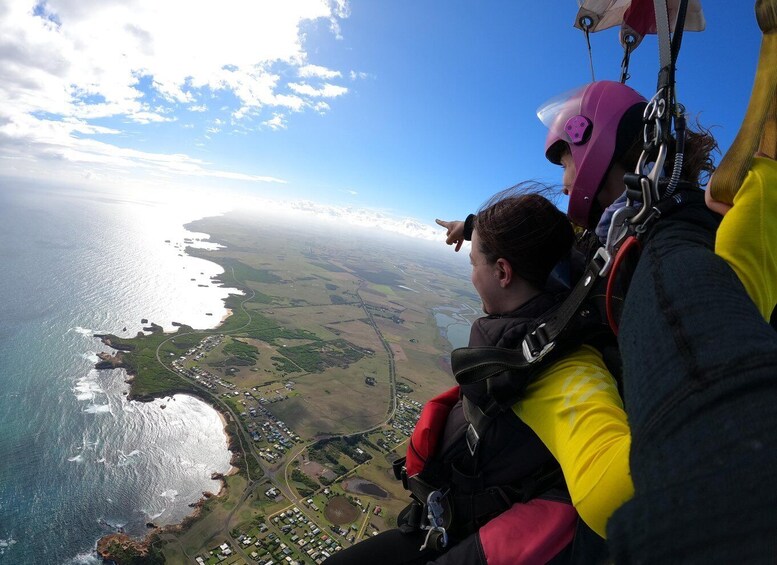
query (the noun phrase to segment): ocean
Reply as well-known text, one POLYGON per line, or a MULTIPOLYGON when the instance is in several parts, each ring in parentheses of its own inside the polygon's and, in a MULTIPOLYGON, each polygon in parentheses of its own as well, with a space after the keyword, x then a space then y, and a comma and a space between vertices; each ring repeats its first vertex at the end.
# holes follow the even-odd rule
POLYGON ((127 402, 124 370, 95 371, 96 353, 106 350, 93 333, 136 334, 144 317, 170 330, 174 320, 198 328, 214 327, 226 313, 222 301, 230 290, 213 286, 211 278, 222 270, 212 263, 184 254, 185 239, 207 246, 206 235, 187 232, 182 225, 215 210, 183 199, 173 206, 147 198, 62 188, 51 190, 0 182, 0 426, 0 564, 54 564, 99 563, 93 548, 101 536, 121 529, 132 536, 143 536, 149 521, 159 525, 181 522, 204 491, 218 491, 221 483, 211 479, 212 472, 228 472, 230 456, 218 413, 200 400, 181 395, 148 403, 127 402))

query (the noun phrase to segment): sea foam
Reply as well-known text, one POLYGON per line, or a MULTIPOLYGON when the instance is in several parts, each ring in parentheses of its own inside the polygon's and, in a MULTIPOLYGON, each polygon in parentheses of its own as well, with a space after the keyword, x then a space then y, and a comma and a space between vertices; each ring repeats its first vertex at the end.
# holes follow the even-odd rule
POLYGON ((78 401, 86 401, 93 400, 97 394, 105 394, 105 392, 98 381, 98 373, 96 369, 91 369, 86 376, 80 378, 75 384, 73 390, 78 401))
POLYGON ((78 553, 76 556, 65 562, 68 565, 99 565, 103 563, 103 560, 96 555, 93 551, 78 553))
POLYGON ((87 413, 96 414, 111 413, 111 404, 106 404, 102 405, 92 404, 87 407, 83 412, 87 413))
POLYGON ((0 539, 0 555, 5 554, 13 545, 18 542, 12 538, 8 538, 6 539, 0 539))
POLYGON ((141 455, 141 451, 137 450, 134 450, 127 454, 120 450, 119 451, 119 456, 120 460, 117 466, 122 467, 134 464, 139 455, 141 455))
POLYGON ((92 363, 96 363, 100 360, 96 352, 91 351, 82 354, 82 357, 88 361, 92 363))
POLYGON ((173 489, 168 489, 164 491, 158 496, 174 501, 176 496, 178 495, 178 491, 177 491, 173 489))

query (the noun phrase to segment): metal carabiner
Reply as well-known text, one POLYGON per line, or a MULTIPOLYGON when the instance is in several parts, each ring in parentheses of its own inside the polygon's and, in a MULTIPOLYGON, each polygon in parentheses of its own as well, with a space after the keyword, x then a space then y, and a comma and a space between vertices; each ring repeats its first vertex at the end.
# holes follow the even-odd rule
POLYGON ((619 246, 629 234, 629 225, 630 221, 637 213, 636 209, 631 206, 628 201, 626 205, 619 209, 613 214, 608 231, 607 238, 605 244, 605 249, 610 257, 614 257, 617 253, 619 246))
POLYGON ((448 538, 447 533, 443 527, 433 527, 428 531, 423 544, 418 551, 423 551, 428 548, 430 548, 438 551, 445 548, 448 542, 448 538))
POLYGON ((432 544, 434 545, 434 549, 439 550, 445 548, 448 543, 448 535, 444 525, 443 518, 444 510, 442 506, 443 494, 438 490, 434 490, 428 495, 426 503, 427 511, 427 515, 430 526, 423 544, 420 549, 421 552, 432 544))

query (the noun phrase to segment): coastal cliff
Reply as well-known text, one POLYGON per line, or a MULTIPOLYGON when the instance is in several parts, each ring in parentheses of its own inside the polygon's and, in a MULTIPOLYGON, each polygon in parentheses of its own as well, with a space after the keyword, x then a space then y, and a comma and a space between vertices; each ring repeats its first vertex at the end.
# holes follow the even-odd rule
POLYGON ((97 543, 97 553, 104 561, 113 562, 119 565, 136 565, 147 564, 152 565, 163 564, 165 560, 159 551, 154 548, 155 534, 151 534, 142 541, 135 540, 124 534, 118 533, 104 536, 97 543))
MULTIPOLYGON (((185 530, 198 519, 206 502, 215 496, 212 492, 203 491, 201 499, 189 505, 195 510, 180 523, 160 527, 148 522, 147 526, 153 529, 141 540, 134 539, 126 534, 122 533, 115 533, 106 535, 99 539, 97 543, 96 551, 104 562, 111 562, 117 565, 161 565, 165 563, 163 553, 154 546, 163 534, 176 534, 185 530)), ((226 485, 223 473, 213 473, 212 478, 222 480, 223 485, 219 495, 221 495, 226 485)))
POLYGON ((127 369, 120 351, 113 355, 103 352, 99 352, 97 355, 100 361, 95 364, 95 369, 102 370, 107 370, 112 369, 123 368, 127 369))

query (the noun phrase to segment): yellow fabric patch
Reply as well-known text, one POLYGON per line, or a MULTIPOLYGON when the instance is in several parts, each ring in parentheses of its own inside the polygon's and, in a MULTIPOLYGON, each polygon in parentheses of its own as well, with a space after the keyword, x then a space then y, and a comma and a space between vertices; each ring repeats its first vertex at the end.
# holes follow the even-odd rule
POLYGON ((777 302, 777 216, 777 162, 769 159, 755 158, 751 168, 735 197, 733 207, 723 218, 716 236, 715 252, 731 265, 764 318, 767 322, 777 302))
POLYGON ((528 388, 525 398, 513 407, 515 414, 535 432, 558 461, 562 469, 573 503, 582 519, 599 535, 606 538, 606 522, 615 510, 633 496, 633 485, 629 470, 630 431, 615 380, 606 367, 598 350, 588 346, 582 346, 572 354, 548 367, 528 388))

